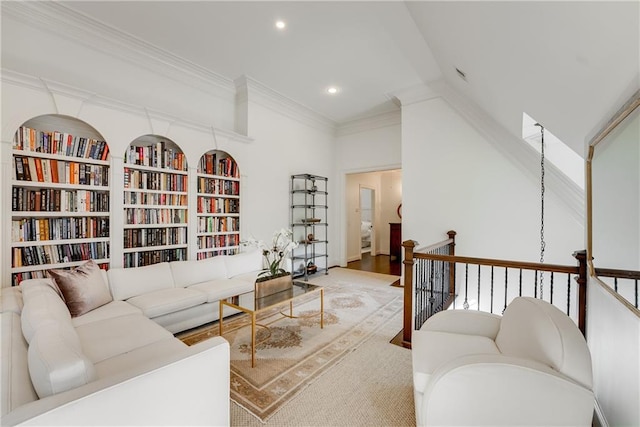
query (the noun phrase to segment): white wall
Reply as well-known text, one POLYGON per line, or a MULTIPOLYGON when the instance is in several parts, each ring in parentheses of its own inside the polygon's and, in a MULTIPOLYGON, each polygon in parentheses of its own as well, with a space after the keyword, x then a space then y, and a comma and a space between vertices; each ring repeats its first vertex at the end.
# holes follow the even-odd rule
POLYGON ((236 158, 240 163, 245 184, 242 209, 244 223, 243 232, 246 236, 252 235, 258 239, 266 240, 270 239, 274 231, 290 225, 290 175, 307 173, 329 178, 327 185, 329 195, 328 200, 329 266, 339 264, 339 249, 340 242, 338 231, 339 208, 333 163, 334 155, 333 135, 306 125, 283 114, 274 111, 249 99, 248 132, 256 141, 236 158))
POLYGON ((594 377, 594 388, 599 411, 606 419, 606 426, 640 426, 640 362, 640 318, 616 299, 611 292, 598 283, 593 278, 589 278, 588 291, 587 340, 591 352, 594 377))
MULTIPOLYGON (((442 99, 438 97, 404 106, 402 115, 403 227, 403 239, 417 240, 421 246, 445 240, 446 232, 452 229, 458 232, 456 253, 462 255, 530 261, 540 261, 540 193, 539 184, 524 174, 501 154, 442 99)), ((575 250, 584 249, 583 228, 553 194, 553 189, 547 186, 545 204, 546 262, 572 265, 576 262, 571 255, 575 250)))
MULTIPOLYGON (((358 206, 359 182, 348 179, 349 174, 362 174, 373 171, 387 171, 400 169, 401 163, 401 135, 400 116, 395 112, 378 119, 384 125, 377 125, 376 122, 367 121, 371 126, 350 132, 339 132, 335 144, 335 163, 338 197, 336 206, 340 213, 339 224, 340 228, 339 233, 342 248, 340 265, 346 266, 347 262, 360 258, 359 247, 360 220, 356 210, 358 206)), ((388 223, 385 231, 382 227, 383 222, 389 219, 388 211, 395 208, 401 196, 401 177, 393 177, 391 185, 387 180, 382 184, 379 177, 372 182, 365 181, 361 183, 376 189, 377 241, 376 251, 388 255, 388 223)))

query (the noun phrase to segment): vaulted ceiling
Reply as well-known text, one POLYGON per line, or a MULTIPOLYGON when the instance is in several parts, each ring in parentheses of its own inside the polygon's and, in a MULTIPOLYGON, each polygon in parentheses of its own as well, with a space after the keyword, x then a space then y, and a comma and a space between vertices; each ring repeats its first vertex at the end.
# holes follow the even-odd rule
POLYGON ((519 135, 524 111, 535 118, 582 155, 585 138, 622 102, 629 92, 640 88, 640 3, 635 1, 620 2, 456 1, 359 1, 353 2, 273 1, 125 1, 71 1, 63 5, 230 80, 247 75, 337 123, 398 109, 392 101, 396 93, 418 86, 444 82, 489 114, 513 135, 519 135), (340 88, 336 95, 327 94, 326 89, 332 85, 340 88), (287 24, 283 30, 276 29, 275 22, 280 19, 287 24), (466 81, 461 78, 456 68, 466 74, 466 81))

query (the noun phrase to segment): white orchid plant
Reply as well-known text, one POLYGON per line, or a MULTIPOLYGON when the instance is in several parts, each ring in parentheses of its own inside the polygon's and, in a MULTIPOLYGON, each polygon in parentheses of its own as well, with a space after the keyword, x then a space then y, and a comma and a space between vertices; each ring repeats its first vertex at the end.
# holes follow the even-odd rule
POLYGON ((243 242, 243 245, 248 246, 255 247, 261 250, 267 267, 260 273, 259 277, 271 278, 283 275, 288 273, 284 268, 283 264, 290 254, 299 244, 293 241, 293 233, 291 230, 282 228, 282 229, 275 231, 270 246, 261 240, 257 240, 252 237, 243 242))

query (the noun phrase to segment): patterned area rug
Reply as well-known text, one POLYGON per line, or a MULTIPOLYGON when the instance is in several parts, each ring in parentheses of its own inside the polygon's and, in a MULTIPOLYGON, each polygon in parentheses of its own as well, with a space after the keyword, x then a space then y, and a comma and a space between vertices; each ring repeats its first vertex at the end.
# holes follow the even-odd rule
MULTIPOLYGON (((231 349, 231 398, 264 422, 313 381, 365 341, 368 337, 402 309, 402 290, 390 286, 398 277, 339 268, 329 269, 329 274, 310 278, 310 282, 324 287, 324 329, 319 329, 319 294, 311 295, 294 304, 294 315, 299 317, 295 319, 284 318, 279 312, 282 308, 269 312, 258 318, 258 323, 268 325, 269 329, 258 328, 256 336, 256 367, 251 369, 250 329, 245 315, 238 315, 225 322, 224 338, 229 341, 231 349)), ((181 340, 189 345, 217 335, 219 326, 215 323, 178 335, 181 340)))

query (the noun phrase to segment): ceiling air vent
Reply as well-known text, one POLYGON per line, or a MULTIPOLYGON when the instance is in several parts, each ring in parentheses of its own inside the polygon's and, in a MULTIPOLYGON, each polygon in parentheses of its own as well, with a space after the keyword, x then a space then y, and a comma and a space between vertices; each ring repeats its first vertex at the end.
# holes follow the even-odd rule
POLYGON ((467 81, 466 74, 464 72, 457 68, 455 68, 456 71, 458 75, 462 80, 467 81))

